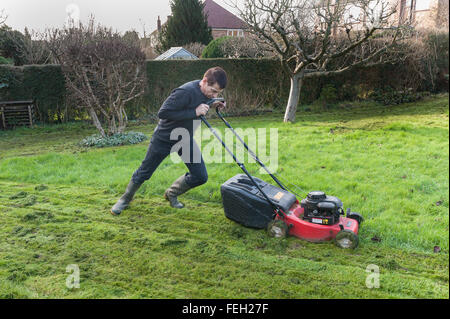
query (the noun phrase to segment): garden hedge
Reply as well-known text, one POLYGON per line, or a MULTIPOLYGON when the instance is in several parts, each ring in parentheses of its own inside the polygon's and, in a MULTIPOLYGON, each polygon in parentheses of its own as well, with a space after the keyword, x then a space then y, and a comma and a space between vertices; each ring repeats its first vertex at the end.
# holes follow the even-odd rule
POLYGON ((4 101, 15 100, 27 100, 32 99, 36 101, 38 120, 42 122, 49 122, 62 121, 66 115, 65 104, 65 98, 66 94, 64 78, 59 65, 32 65, 20 66, 0 65, 0 100, 4 101))
MULTIPOLYGON (((150 60, 146 62, 147 82, 144 96, 128 104, 128 119, 135 119, 149 117, 154 118, 158 109, 173 89, 188 81, 201 78, 209 67, 220 66, 227 71, 229 82, 225 95, 231 113, 243 114, 266 110, 284 109, 288 98, 290 84, 290 80, 283 72, 280 61, 272 59, 201 59, 199 60, 180 60, 158 61, 150 60)), ((57 65, 30 65, 19 67, 0 65, 0 100, 18 100, 33 99, 37 101, 39 117, 41 122, 69 121, 84 116, 74 105, 67 106, 66 92, 61 68, 57 65)), ((416 80, 413 76, 414 69, 404 63, 396 65, 389 64, 363 68, 336 75, 315 77, 304 81, 301 93, 300 103, 307 104, 320 98, 323 87, 325 92, 334 86, 337 100, 351 100, 357 98, 366 98, 374 91, 382 91, 386 88, 402 90, 414 85, 414 90, 430 90, 429 79, 416 80)), ((445 82, 441 87, 448 91, 448 75, 445 82)), ((444 72, 448 73, 448 63, 444 72)))
MULTIPOLYGON (((190 61, 147 61, 147 75, 148 83, 144 101, 147 114, 157 110, 171 91, 171 90, 188 81, 201 78, 204 72, 209 68, 215 66, 222 66, 226 71, 229 78, 229 85, 225 93, 229 108, 238 113, 254 112, 263 108, 272 110, 285 107, 289 95, 290 83, 289 77, 284 73, 278 60, 264 59, 202 59, 190 61)), ((320 98, 323 88, 335 87, 338 101, 353 100, 357 98, 366 99, 373 91, 393 90, 404 90, 411 87, 416 91, 430 90, 429 83, 426 79, 418 82, 413 74, 415 71, 403 63, 398 64, 387 64, 360 68, 334 75, 321 76, 305 79, 302 86, 300 104, 309 104, 320 98), (411 83, 412 78, 415 82, 411 83)))
POLYGON ((147 61, 147 77, 148 83, 145 96, 145 100, 148 106, 148 111, 157 110, 173 89, 188 81, 200 79, 208 68, 219 66, 226 70, 228 77, 228 84, 225 95, 229 109, 245 112, 246 110, 250 111, 257 107, 268 105, 270 108, 282 106, 282 100, 286 100, 289 90, 286 86, 289 86, 289 79, 282 73, 280 62, 275 60, 263 59, 200 59, 202 60, 166 61, 147 61))

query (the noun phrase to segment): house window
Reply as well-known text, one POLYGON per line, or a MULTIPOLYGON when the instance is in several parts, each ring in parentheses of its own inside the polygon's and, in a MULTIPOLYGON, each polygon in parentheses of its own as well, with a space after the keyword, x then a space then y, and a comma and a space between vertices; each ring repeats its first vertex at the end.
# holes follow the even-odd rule
POLYGON ((242 30, 227 30, 227 36, 236 37, 244 37, 244 31, 242 30))
POLYGON ((400 24, 404 23, 413 22, 414 20, 414 15, 416 3, 417 0, 401 0, 400 5, 400 24))
POLYGON ((416 11, 423 10, 429 10, 430 8, 430 0, 416 0, 416 5, 415 9, 416 11))

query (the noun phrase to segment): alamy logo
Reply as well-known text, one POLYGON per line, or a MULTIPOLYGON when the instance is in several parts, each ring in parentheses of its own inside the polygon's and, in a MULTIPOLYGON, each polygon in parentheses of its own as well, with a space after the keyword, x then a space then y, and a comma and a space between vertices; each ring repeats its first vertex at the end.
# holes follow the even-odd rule
POLYGON ((71 289, 74 288, 80 288, 80 270, 78 266, 79 265, 73 264, 66 266, 66 273, 71 273, 66 279, 66 284, 67 288, 71 289))
POLYGON ((80 18, 80 9, 78 5, 73 3, 68 5, 67 5, 65 10, 67 15, 65 23, 66 23, 66 26, 71 27, 75 27, 79 24, 80 18))
MULTIPOLYGON (((248 146, 250 152, 246 152, 245 147, 233 133, 230 129, 226 128, 224 135, 220 132, 216 131, 216 133, 225 144, 231 152, 235 154, 237 160, 243 163, 257 163, 251 154, 256 155, 261 162, 274 174, 278 168, 278 128, 272 128, 268 129, 264 128, 248 128, 244 129, 238 128, 234 129, 236 133, 248 146)), ((200 121, 194 120, 194 127, 200 126, 194 136, 196 143, 191 144, 190 132, 184 128, 177 128, 171 131, 170 139, 178 141, 172 148, 170 158, 175 163, 179 163, 182 161, 186 163, 200 163, 202 156, 205 163, 233 163, 234 161, 232 157, 225 149, 221 143, 209 129, 201 129, 200 121)), ((266 170, 260 168, 260 174, 267 174, 266 170)))
POLYGON ((378 266, 373 264, 371 264, 366 267, 366 272, 370 274, 366 277, 366 287, 370 289, 376 288, 380 288, 380 270, 378 266))

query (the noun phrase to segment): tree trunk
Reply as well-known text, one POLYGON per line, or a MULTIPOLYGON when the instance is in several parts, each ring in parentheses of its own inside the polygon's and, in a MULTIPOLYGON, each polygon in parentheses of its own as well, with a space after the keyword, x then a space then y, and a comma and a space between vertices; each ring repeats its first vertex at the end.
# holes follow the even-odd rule
POLYGON ((125 129, 127 120, 124 108, 122 104, 122 102, 120 102, 117 109, 118 127, 118 133, 123 133, 125 129))
POLYGON ((88 107, 88 111, 95 126, 98 130, 103 138, 107 136, 106 135, 104 129, 103 129, 101 124, 95 112, 94 108, 90 107, 88 107))
POLYGON ((299 100, 300 94, 303 78, 304 73, 305 72, 301 71, 292 77, 291 78, 291 86, 288 103, 286 109, 284 120, 284 122, 294 122, 295 120, 297 107, 299 100))

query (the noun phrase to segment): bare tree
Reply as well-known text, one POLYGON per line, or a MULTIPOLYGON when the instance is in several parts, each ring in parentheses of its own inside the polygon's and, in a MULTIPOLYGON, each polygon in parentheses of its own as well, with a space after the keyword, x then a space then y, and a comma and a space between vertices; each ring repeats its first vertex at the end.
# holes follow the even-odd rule
POLYGON ((66 27, 62 29, 47 30, 47 37, 49 48, 57 62, 61 65, 69 92, 74 97, 81 107, 86 109, 96 127, 103 137, 123 132, 126 127, 128 119, 125 108, 126 103, 138 97, 144 93, 145 74, 145 56, 134 37, 124 37, 108 28, 95 25, 92 17, 87 26, 80 23, 78 27, 66 27), (107 132, 103 127, 103 120, 107 126, 107 132))
POLYGON ((7 19, 7 17, 8 17, 4 11, 4 10, 3 8, 0 12, 0 27, 4 24, 7 19))
POLYGON ((384 62, 383 55, 402 35, 401 29, 394 19, 396 5, 390 5, 388 0, 245 0, 242 8, 236 2, 234 6, 250 27, 252 33, 275 50, 281 61, 283 67, 291 79, 291 88, 284 119, 285 123, 294 121, 302 84, 307 79, 316 76, 343 72, 362 65, 384 62), (371 41, 380 30, 384 33, 384 41, 371 41))
POLYGON ((230 37, 221 43, 221 48, 225 55, 229 58, 255 58, 270 57, 274 57, 275 55, 273 51, 268 45, 257 40, 252 37, 230 37))
POLYGON ((199 42, 194 42, 182 46, 185 49, 199 58, 201 57, 203 51, 206 46, 203 44, 199 42))
POLYGON ((435 20, 436 28, 441 29, 447 29, 448 31, 449 25, 449 0, 439 0, 437 4, 431 8, 431 12, 432 16, 435 20))
POLYGON ((50 62, 51 58, 51 53, 44 39, 45 35, 33 30, 29 31, 25 26, 24 35, 20 37, 11 32, 5 33, 11 43, 13 43, 17 51, 17 54, 22 64, 46 64, 50 62))

